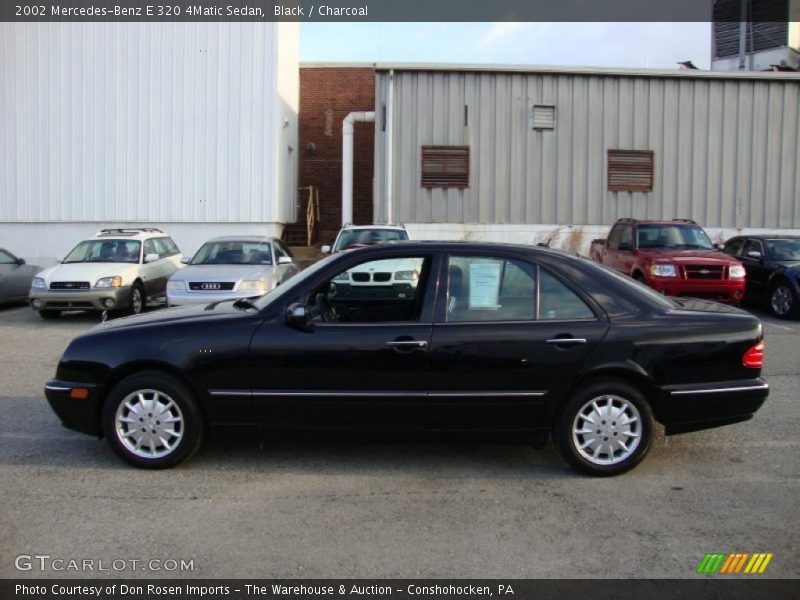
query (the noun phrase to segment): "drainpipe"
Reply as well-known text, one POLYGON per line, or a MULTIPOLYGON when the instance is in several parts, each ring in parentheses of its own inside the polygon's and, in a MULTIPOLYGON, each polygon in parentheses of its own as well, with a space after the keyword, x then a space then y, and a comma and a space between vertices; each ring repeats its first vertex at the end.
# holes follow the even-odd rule
POLYGON ((747 0, 740 0, 739 46, 738 55, 738 70, 742 71, 746 70, 746 57, 747 53, 746 38, 748 19, 747 0))
POLYGON ((373 122, 375 117, 375 112, 358 111, 349 113, 343 121, 342 171, 342 225, 348 224, 353 222, 353 148, 354 126, 354 122, 373 122))
POLYGON ((386 165, 386 183, 387 189, 386 193, 387 201, 387 223, 393 223, 393 208, 392 201, 393 179, 393 112, 394 80, 393 69, 389 71, 389 81, 386 116, 386 151, 385 155, 386 165))

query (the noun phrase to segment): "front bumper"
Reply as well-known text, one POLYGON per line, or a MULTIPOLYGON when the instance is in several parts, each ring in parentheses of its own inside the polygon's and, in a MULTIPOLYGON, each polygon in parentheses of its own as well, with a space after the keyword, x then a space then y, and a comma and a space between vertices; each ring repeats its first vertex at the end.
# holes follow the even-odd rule
POLYGON ((51 380, 45 386, 45 395, 50 405, 65 427, 80 432, 98 436, 102 435, 99 392, 96 386, 91 384, 68 382, 57 380, 51 380), (84 398, 75 398, 71 396, 74 390, 87 390, 88 395, 84 398))
POLYGON ((130 301, 131 286, 123 286, 116 288, 95 288, 77 291, 59 290, 54 291, 34 289, 29 293, 29 305, 35 310, 90 310, 95 311, 114 310, 127 307, 130 301), (114 301, 112 306, 105 305, 108 300, 114 301))
POLYGON ((679 296, 692 297, 729 303, 740 304, 744 296, 745 286, 745 279, 721 280, 697 280, 661 277, 657 278, 648 277, 646 281, 651 288, 668 296, 679 296))
POLYGON ((663 398, 656 409, 657 419, 665 425, 666 434, 670 435, 706 429, 739 422, 750 419, 766 400, 769 392, 769 386, 762 378, 746 380, 665 386, 661 388, 663 398))

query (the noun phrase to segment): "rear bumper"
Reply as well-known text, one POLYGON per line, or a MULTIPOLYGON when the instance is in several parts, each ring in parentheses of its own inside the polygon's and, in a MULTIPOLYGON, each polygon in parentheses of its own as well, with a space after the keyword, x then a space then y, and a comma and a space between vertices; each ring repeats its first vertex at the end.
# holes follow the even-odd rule
POLYGON ((131 289, 130 285, 116 288, 100 288, 82 291, 66 291, 32 290, 29 295, 29 305, 35 310, 90 310, 99 311, 124 308, 128 306, 130 299, 131 289), (106 306, 105 302, 110 299, 114 306, 106 306))
POLYGON ((744 296, 745 286, 745 280, 719 280, 713 281, 678 279, 674 278, 648 278, 647 283, 650 287, 668 296, 686 296, 737 304, 741 302, 744 296))
POLYGON ((99 393, 96 386, 84 383, 66 382, 58 380, 51 380, 45 386, 45 395, 50 405, 65 427, 80 432, 93 435, 102 435, 100 416, 100 402, 99 393), (74 398, 70 395, 73 389, 83 389, 88 390, 88 397, 80 399, 74 398))
POLYGON ((665 425, 666 434, 670 435, 706 429, 744 421, 750 419, 766 400, 769 392, 769 385, 762 379, 756 379, 713 383, 669 386, 662 387, 663 398, 656 411, 658 420, 665 425))

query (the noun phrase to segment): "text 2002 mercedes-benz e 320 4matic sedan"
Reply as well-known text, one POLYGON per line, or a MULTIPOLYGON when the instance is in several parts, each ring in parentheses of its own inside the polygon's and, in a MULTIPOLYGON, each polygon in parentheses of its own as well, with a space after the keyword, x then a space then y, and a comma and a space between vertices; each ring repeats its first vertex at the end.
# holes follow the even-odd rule
POLYGON ((491 431, 505 439, 541 444, 551 432, 561 454, 574 467, 595 475, 618 474, 640 463, 650 447, 656 420, 670 435, 749 420, 767 397, 768 386, 760 377, 763 354, 761 322, 741 310, 702 300, 670 299, 590 261, 555 250, 515 245, 431 242, 397 242, 340 253, 324 259, 257 300, 224 301, 198 307, 178 308, 105 323, 71 341, 46 389, 47 398, 65 426, 89 434, 105 436, 118 455, 135 466, 154 468, 172 467, 190 457, 213 428, 235 426, 271 429, 491 431), (408 274, 402 281, 392 276, 390 267, 401 259, 408 274))

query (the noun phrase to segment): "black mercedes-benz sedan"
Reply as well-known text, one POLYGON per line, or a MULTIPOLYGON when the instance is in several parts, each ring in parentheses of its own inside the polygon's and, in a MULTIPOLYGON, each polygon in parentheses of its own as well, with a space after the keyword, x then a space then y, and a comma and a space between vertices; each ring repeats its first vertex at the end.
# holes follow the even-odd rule
POLYGON ((744 265, 746 272, 746 298, 758 302, 766 302, 772 314, 779 318, 790 318, 800 316, 800 236, 760 235, 740 236, 729 239, 724 246, 724 252, 739 259, 744 265))
POLYGON ((497 244, 445 242, 397 242, 340 253, 325 259, 258 299, 218 302, 205 306, 174 309, 107 322, 73 340, 60 360, 55 379, 46 384, 46 397, 67 428, 105 437, 121 458, 138 467, 167 468, 191 457, 209 432, 238 427, 257 427, 268 430, 330 430, 491 432, 503 440, 541 445, 551 433, 560 453, 573 466, 592 475, 612 475, 631 469, 643 459, 652 443, 655 420, 663 424, 669 435, 749 420, 767 397, 769 387, 760 377, 764 349, 761 322, 737 308, 700 300, 667 298, 638 283, 580 257, 545 248, 497 244))

